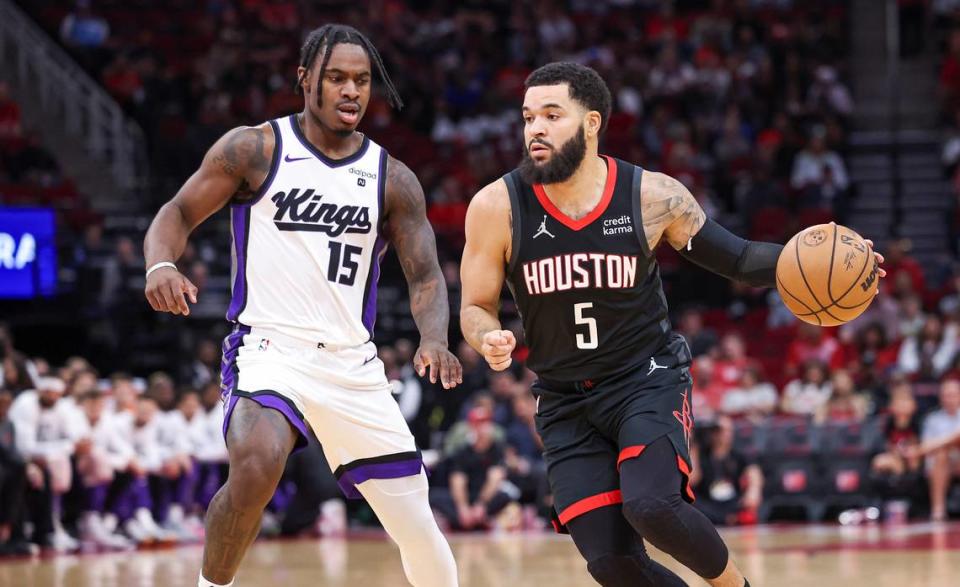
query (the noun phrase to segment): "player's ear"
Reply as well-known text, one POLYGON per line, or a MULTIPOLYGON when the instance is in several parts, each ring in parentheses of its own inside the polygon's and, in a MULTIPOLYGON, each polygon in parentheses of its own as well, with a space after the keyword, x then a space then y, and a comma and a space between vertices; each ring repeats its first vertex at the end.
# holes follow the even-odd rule
POLYGON ((302 93, 308 93, 310 88, 309 81, 309 70, 302 66, 297 67, 298 84, 300 85, 302 93))
POLYGON ((598 111, 591 110, 586 113, 585 120, 585 133, 588 138, 598 138, 602 124, 602 116, 598 111))

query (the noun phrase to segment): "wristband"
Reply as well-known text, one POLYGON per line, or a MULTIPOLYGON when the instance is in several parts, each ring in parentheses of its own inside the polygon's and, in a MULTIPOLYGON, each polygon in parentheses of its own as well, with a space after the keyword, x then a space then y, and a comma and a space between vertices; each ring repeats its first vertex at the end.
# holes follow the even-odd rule
POLYGON ((162 261, 164 262, 159 262, 150 267, 146 272, 145 278, 149 278, 150 274, 159 269, 166 267, 177 269, 175 263, 167 261, 162 261))

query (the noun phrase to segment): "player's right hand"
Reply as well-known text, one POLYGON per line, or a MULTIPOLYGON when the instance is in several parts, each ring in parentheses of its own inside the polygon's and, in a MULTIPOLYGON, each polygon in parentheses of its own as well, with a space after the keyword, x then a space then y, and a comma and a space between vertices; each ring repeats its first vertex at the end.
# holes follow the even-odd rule
POLYGON ((187 279, 183 274, 171 267, 163 267, 150 274, 146 281, 145 295, 152 308, 156 311, 167 312, 177 315, 189 315, 190 311, 185 298, 189 297, 191 303, 196 303, 198 288, 187 279))
POLYGON ((486 333, 482 338, 481 353, 492 369, 496 371, 501 371, 506 369, 511 365, 512 361, 511 355, 516 345, 516 340, 512 331, 506 330, 495 330, 486 333))

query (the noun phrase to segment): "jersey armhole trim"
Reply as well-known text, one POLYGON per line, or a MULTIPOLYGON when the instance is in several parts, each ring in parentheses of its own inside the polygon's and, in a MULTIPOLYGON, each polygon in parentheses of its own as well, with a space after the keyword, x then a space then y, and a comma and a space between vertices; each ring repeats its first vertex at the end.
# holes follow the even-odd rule
POLYGON ((644 171, 642 167, 634 165, 633 172, 631 193, 632 199, 632 208, 636 229, 635 233, 645 256, 649 258, 653 256, 646 238, 643 222, 641 203, 641 195, 642 177, 644 171))
POLYGON ((250 207, 259 202, 269 189, 277 173, 281 159, 283 142, 279 126, 275 120, 270 120, 269 123, 275 135, 275 144, 268 173, 253 198, 245 202, 231 202, 231 206, 244 207, 250 207))
POLYGON ((387 167, 389 158, 389 154, 385 148, 380 147, 380 155, 379 160, 377 206, 378 204, 377 230, 379 234, 380 227, 384 225, 386 197, 387 181, 387 167))
POLYGON ((512 274, 521 248, 521 215, 518 189, 514 177, 514 171, 503 176, 503 179, 508 189, 510 208, 510 212, 512 220, 511 243, 511 252, 510 259, 507 265, 507 275, 512 274))

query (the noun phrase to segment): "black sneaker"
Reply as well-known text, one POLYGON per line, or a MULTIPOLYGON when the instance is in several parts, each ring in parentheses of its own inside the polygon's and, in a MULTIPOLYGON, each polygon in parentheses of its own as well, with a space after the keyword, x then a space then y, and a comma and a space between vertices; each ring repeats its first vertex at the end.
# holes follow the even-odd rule
POLYGON ((23 540, 12 540, 0 545, 0 556, 8 556, 12 557, 21 556, 31 556, 34 552, 34 547, 29 543, 23 540))

